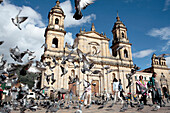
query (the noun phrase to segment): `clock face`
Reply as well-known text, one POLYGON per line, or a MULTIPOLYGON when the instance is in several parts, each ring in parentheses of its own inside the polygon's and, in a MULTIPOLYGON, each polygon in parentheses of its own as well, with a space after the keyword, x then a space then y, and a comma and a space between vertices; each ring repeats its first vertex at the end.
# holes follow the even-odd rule
POLYGON ((55 29, 59 29, 59 25, 55 25, 55 27, 54 25, 55 29))

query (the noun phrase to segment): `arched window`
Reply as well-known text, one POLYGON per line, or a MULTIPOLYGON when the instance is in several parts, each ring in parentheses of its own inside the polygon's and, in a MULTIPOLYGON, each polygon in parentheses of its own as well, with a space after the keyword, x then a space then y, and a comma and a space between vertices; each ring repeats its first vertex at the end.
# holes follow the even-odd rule
POLYGON ((124 32, 122 32, 122 38, 124 38, 124 32))
POLYGON ((124 57, 127 58, 128 58, 128 53, 126 49, 124 51, 124 57))
POLYGON ((59 19, 57 17, 55 20, 55 24, 59 24, 59 19))
POLYGON ((57 48, 58 48, 58 39, 56 38, 54 38, 52 42, 52 47, 57 48))

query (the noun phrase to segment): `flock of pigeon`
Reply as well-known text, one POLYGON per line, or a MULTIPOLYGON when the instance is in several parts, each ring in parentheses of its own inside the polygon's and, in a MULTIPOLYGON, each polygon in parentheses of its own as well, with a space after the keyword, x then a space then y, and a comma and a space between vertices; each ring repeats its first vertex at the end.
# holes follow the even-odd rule
MULTIPOLYGON (((4 60, 4 54, 0 55, 0 71, 4 72, 0 75, 0 82, 3 83, 11 83, 11 86, 15 86, 16 84, 20 83, 20 81, 16 73, 19 69, 19 74, 22 76, 26 76, 28 72, 29 73, 40 73, 48 67, 51 71, 53 73, 49 75, 45 73, 46 80, 49 85, 50 82, 52 86, 53 85, 56 81, 55 76, 53 72, 53 70, 58 64, 60 67, 62 72, 61 77, 67 74, 68 70, 65 65, 67 62, 71 62, 74 66, 75 69, 80 67, 74 63, 78 62, 76 61, 84 63, 81 69, 81 72, 85 74, 89 73, 96 74, 102 74, 100 70, 95 70, 93 69, 95 66, 93 61, 87 57, 90 53, 84 53, 78 48, 79 40, 77 37, 74 41, 73 45, 67 44, 66 42, 65 46, 70 50, 68 54, 66 56, 65 50, 64 52, 61 63, 58 62, 54 56, 51 56, 52 62, 45 62, 35 61, 36 56, 35 56, 33 51, 28 50, 21 52, 17 45, 15 48, 10 48, 9 52, 11 57, 15 62, 16 63, 8 63, 7 60, 4 60), (23 59, 25 55, 29 56, 27 58, 27 63, 23 63, 23 59), (72 55, 78 55, 78 60, 77 57, 72 55)), ((9 103, 4 103, 2 109, 0 109, 0 113, 9 113, 12 111, 10 110, 15 110, 19 109, 21 113, 23 113, 28 109, 32 111, 40 110, 40 108, 44 108, 46 109, 46 113, 50 112, 54 113, 61 109, 71 109, 71 105, 73 109, 77 109, 76 113, 82 113, 82 110, 83 102, 79 101, 74 101, 70 102, 70 101, 67 102, 67 106, 65 106, 66 102, 63 100, 55 100, 49 101, 51 100, 38 101, 37 99, 36 103, 34 100, 29 101, 28 102, 26 97, 28 93, 29 89, 27 85, 26 85, 22 87, 19 87, 18 97, 16 99, 9 103)), ((73 17, 77 20, 81 19, 82 17, 81 9, 85 9, 86 7, 94 2, 94 0, 75 0, 75 6, 76 12, 74 16, 73 17)), ((34 79, 34 87, 32 87, 32 91, 36 93, 36 95, 39 95, 45 98, 49 98, 41 92, 43 91, 41 90, 47 90, 51 87, 44 86, 42 89, 37 88, 38 79, 34 79)), ((98 99, 92 101, 90 105, 84 108, 88 109, 93 105, 99 105, 98 109, 103 109, 107 105, 108 101, 103 101, 100 96, 98 99)), ((128 103, 128 102, 129 101, 125 102, 120 110, 120 112, 124 112, 124 111, 128 110, 128 106, 129 104, 132 108, 137 106, 137 110, 141 110, 145 107, 143 106, 145 105, 137 103, 136 106, 133 102, 128 103)), ((16 17, 11 19, 14 25, 18 27, 21 30, 20 24, 25 21, 28 17, 20 17, 21 10, 20 10, 16 17)), ((88 86, 84 84, 89 84, 90 83, 85 80, 80 81, 78 77, 72 78, 69 75, 69 84, 78 83, 75 85, 79 85, 83 82, 84 86, 88 86)), ((129 81, 127 88, 131 85, 132 85, 132 81, 130 81, 131 78, 135 71, 139 69, 136 65, 132 70, 131 74, 127 74, 127 78, 129 81)), ((109 66, 105 66, 101 69, 106 69, 106 74, 108 74, 114 71, 112 68, 111 70, 109 66)), ((97 50, 92 56, 98 55, 100 52, 100 50, 97 50)), ((112 104, 106 107, 111 108, 113 107, 115 103, 110 103, 112 104)), ((124 46, 117 48, 117 52, 118 51, 124 47, 124 46)), ((0 45, 1 45, 5 42, 4 41, 0 41, 0 45)), ((52 87, 54 93, 58 91, 56 90, 52 87)), ((47 44, 42 45, 47 49, 47 44)), ((166 54, 163 54, 163 58, 166 54)))

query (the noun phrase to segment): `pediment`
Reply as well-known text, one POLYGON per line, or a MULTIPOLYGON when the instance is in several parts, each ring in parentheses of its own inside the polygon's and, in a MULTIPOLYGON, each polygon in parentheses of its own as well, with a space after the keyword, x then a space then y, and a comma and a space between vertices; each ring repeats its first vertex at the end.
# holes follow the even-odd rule
POLYGON ((96 32, 91 32, 83 34, 89 37, 93 37, 97 38, 104 39, 104 36, 100 36, 102 35, 96 32))

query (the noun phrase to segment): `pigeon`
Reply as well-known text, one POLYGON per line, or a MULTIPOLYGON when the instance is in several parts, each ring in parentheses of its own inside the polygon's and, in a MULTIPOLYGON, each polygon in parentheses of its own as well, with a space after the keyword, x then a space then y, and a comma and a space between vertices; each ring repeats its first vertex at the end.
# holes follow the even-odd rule
POLYGON ((4 42, 5 41, 0 41, 0 45, 2 45, 4 42))
POLYGON ((19 48, 18 47, 17 45, 15 48, 10 48, 10 56, 16 61, 20 63, 24 62, 22 60, 22 59, 27 52, 28 51, 25 51, 21 53, 19 48))
POLYGON ((108 71, 104 74, 108 74, 114 71, 113 69, 109 69, 111 70, 106 70, 108 71))
POLYGON ((166 56, 170 56, 170 54, 162 54, 156 57, 161 58, 166 56))
POLYGON ((92 70, 92 74, 98 74, 102 71, 98 70, 94 70, 93 72, 92 70))
POLYGON ((72 52, 78 48, 79 40, 79 38, 76 38, 75 37, 74 42, 72 46, 66 42, 65 46, 72 51, 72 52))
POLYGON ((81 12, 81 9, 85 9, 86 7, 94 2, 94 0, 74 0, 75 4, 75 7, 76 11, 73 17, 74 18, 77 20, 80 20, 83 16, 81 12))
POLYGON ((156 111, 160 109, 160 105, 159 107, 158 105, 156 106, 152 109, 152 111, 156 111))
POLYGON ((114 104, 113 102, 112 104, 107 107, 108 108, 112 108, 114 104))
POLYGON ((97 108, 99 109, 103 109, 104 107, 104 105, 102 105, 97 108))
POLYGON ((22 69, 20 71, 20 75, 26 76, 24 75, 26 75, 28 70, 32 65, 33 61, 28 62, 27 64, 23 65, 22 69))
POLYGON ((45 73, 47 83, 49 84, 50 80, 50 76, 52 76, 52 74, 50 75, 48 75, 45 73))
POLYGON ((135 107, 133 103, 131 102, 130 101, 130 105, 133 109, 135 107))
POLYGON ((89 72, 92 68, 94 65, 93 61, 92 63, 88 61, 88 60, 83 54, 83 66, 81 70, 83 74, 84 73, 85 74, 87 70, 89 72))
POLYGON ((20 10, 18 14, 15 18, 11 18, 12 21, 15 26, 16 26, 21 30, 20 24, 24 22, 28 17, 19 17, 19 13, 20 14, 22 10, 20 10))
POLYGON ((4 0, 0 0, 0 3, 4 2, 2 1, 4 0))
POLYGON ((43 48, 47 49, 47 44, 45 43, 41 46, 41 48, 45 47, 43 48))
POLYGON ((104 69, 108 70, 106 69, 110 69, 110 66, 107 65, 105 66, 102 68, 101 67, 102 71, 104 69))
POLYGON ((144 108, 144 104, 139 104, 137 111, 138 109, 138 111, 143 109, 144 108))
POLYGON ((7 60, 3 60, 4 56, 3 53, 0 57, 0 70, 3 70, 4 69, 7 62, 7 60))
POLYGON ((91 104, 87 106, 86 109, 89 109, 91 106, 91 104))
POLYGON ((60 66, 62 71, 61 77, 67 73, 69 71, 67 69, 62 66, 60 66))
POLYGON ((52 80, 51 85, 53 85, 56 81, 56 79, 54 79, 54 73, 52 73, 51 82, 52 80))
POLYGON ((128 104, 126 103, 124 103, 122 108, 121 108, 119 112, 125 112, 128 108, 128 104))

